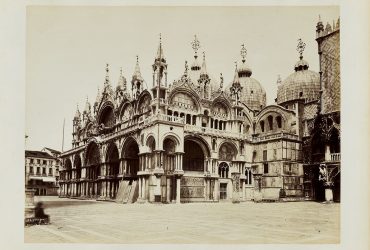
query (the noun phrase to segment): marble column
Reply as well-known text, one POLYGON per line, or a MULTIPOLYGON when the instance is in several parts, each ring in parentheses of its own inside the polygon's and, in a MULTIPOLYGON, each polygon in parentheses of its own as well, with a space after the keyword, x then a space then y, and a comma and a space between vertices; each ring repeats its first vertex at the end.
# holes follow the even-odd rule
POLYGON ((139 199, 143 198, 142 197, 142 179, 143 178, 139 177, 139 199))
POLYGON ((166 189, 167 187, 166 194, 166 202, 169 203, 170 203, 170 194, 171 196, 170 191, 170 185, 171 183, 170 178, 167 178, 166 181, 166 189))
POLYGON ((178 203, 179 205, 180 201, 180 178, 177 178, 176 181, 176 203, 178 203))

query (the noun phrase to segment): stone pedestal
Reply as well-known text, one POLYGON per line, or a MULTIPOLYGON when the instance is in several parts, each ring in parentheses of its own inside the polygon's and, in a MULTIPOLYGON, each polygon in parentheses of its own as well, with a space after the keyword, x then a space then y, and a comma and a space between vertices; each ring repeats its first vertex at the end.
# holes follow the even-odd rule
POLYGON ((231 172, 233 183, 233 187, 232 202, 235 203, 240 203, 240 173, 236 172, 232 173, 231 172))
POLYGON ((26 189, 25 192, 25 218, 30 218, 34 217, 34 211, 35 207, 34 202, 34 198, 35 190, 31 189, 26 189))
POLYGON ((325 198, 326 202, 333 202, 333 193, 332 188, 328 187, 326 187, 325 190, 325 198))

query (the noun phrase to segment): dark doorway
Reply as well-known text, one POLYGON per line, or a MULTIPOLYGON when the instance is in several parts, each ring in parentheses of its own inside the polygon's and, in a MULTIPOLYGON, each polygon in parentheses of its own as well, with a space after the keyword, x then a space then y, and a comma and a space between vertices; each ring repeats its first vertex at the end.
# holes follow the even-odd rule
POLYGON ((227 183, 220 183, 220 200, 223 200, 227 199, 227 183))

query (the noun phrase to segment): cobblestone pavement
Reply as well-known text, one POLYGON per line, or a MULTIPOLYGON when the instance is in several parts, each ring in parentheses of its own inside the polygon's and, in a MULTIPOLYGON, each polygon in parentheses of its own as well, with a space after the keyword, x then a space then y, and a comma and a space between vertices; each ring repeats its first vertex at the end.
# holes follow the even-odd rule
POLYGON ((190 243, 201 244, 226 243, 224 244, 243 243, 259 244, 268 243, 339 243, 340 235, 340 204, 326 204, 310 202, 262 203, 245 202, 240 204, 224 203, 155 204, 118 204, 111 202, 83 201, 48 197, 44 198, 45 212, 51 216, 51 225, 25 226, 25 243, 165 243, 190 243))

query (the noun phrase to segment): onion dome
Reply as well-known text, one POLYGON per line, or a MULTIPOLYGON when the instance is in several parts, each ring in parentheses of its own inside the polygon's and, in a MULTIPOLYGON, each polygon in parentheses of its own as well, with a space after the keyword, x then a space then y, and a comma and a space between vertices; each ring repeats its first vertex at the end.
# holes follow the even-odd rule
POLYGON ((124 78, 122 71, 122 67, 120 70, 120 74, 118 82, 116 89, 116 91, 126 91, 127 86, 127 82, 125 76, 124 78))
POLYGON ((241 65, 237 69, 234 78, 233 83, 229 84, 226 88, 226 92, 231 95, 230 89, 234 82, 238 81, 241 88, 239 96, 239 101, 246 105, 246 106, 252 110, 256 110, 257 111, 261 109, 266 106, 266 91, 262 86, 259 81, 251 77, 252 73, 251 68, 247 65, 245 60, 247 52, 243 43, 241 51, 242 61, 241 65))
POLYGON ((293 100, 302 99, 306 101, 312 101, 320 99, 320 78, 319 73, 309 70, 309 66, 308 62, 304 60, 302 54, 304 50, 305 45, 300 38, 297 49, 300 54, 300 58, 294 67, 295 72, 288 76, 282 83, 278 85, 277 98, 277 103, 280 105, 286 102, 293 101, 293 100))

